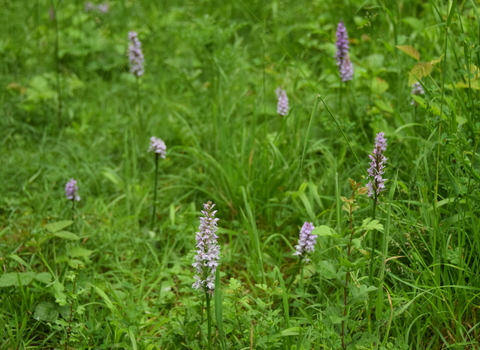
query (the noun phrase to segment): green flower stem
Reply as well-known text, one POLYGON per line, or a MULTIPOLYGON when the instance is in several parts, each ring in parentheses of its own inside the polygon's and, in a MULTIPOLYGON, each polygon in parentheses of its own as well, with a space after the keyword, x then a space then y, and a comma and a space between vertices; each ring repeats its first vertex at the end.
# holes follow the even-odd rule
MULTIPOLYGON (((348 314, 348 288, 350 273, 350 268, 347 268, 345 278, 344 293, 343 297, 344 305, 343 315, 344 319, 342 321, 341 331, 342 345, 342 349, 346 349, 345 336, 346 331, 345 327, 347 314, 348 314)), ((350 238, 349 242, 347 245, 347 259, 350 259, 353 236, 355 232, 353 225, 353 206, 350 206, 349 214, 349 218, 350 238)), ((355 189, 352 194, 352 198, 355 198, 355 189)))
MULTIPOLYGON (((370 266, 369 277, 369 284, 372 285, 373 275, 373 266, 374 254, 376 239, 377 231, 375 230, 373 234, 371 248, 370 266)), ((366 309, 367 316, 368 330, 371 334, 371 301, 369 297, 367 304, 367 311, 366 309)), ((373 207, 372 212, 372 220, 375 220, 376 214, 377 203, 378 199, 378 195, 375 190, 373 207)))
POLYGON ((207 318, 207 337, 208 345, 207 349, 210 350, 212 349, 211 324, 211 300, 209 294, 208 296, 208 291, 205 291, 206 300, 207 318))
POLYGON ((303 292, 304 286, 304 279, 303 258, 301 255, 299 263, 300 275, 300 287, 302 290, 303 292))
POLYGON ((152 215, 150 229, 152 230, 153 228, 156 216, 157 195, 158 183, 158 172, 159 154, 155 152, 155 164, 154 183, 154 197, 152 215))
MULTIPOLYGON (((377 230, 374 230, 372 238, 371 247, 370 267, 369 276, 369 281, 370 285, 372 284, 373 272, 373 268, 374 252, 376 243, 377 235, 377 230)), ((375 220, 376 216, 376 212, 378 197, 378 195, 375 190, 374 203, 373 202, 372 216, 372 221, 375 220)))

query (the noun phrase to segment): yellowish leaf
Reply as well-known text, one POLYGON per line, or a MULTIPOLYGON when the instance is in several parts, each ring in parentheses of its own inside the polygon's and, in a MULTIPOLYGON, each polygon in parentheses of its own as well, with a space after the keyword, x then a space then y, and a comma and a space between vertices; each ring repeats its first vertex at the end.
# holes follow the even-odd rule
POLYGON ((397 48, 405 53, 418 61, 420 59, 420 55, 418 51, 412 46, 406 45, 397 45, 396 48, 397 48))
POLYGON ((442 60, 444 55, 442 54, 439 59, 433 60, 430 61, 430 62, 432 65, 438 63, 440 63, 442 60))
POLYGON ((419 61, 412 69, 409 73, 409 85, 411 85, 418 81, 424 77, 429 75, 433 69, 433 65, 429 62, 424 63, 420 62, 419 61))
POLYGON ((477 90, 480 90, 479 80, 473 80, 471 82, 470 80, 470 85, 467 83, 459 82, 455 84, 455 87, 458 88, 469 88, 477 90))

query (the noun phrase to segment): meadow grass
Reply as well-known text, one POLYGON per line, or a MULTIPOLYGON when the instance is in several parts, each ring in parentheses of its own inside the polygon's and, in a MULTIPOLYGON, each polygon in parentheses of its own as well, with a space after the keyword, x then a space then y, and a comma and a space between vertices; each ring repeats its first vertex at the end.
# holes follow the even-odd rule
POLYGON ((0 151, 0 349, 399 349, 480 349, 480 277, 479 166, 478 162, 479 120, 480 17, 475 0, 334 1, 178 0, 108 0, 109 12, 87 11, 83 0, 0 1, 0 151), (204 202, 215 202, 221 258, 212 295, 193 289, 195 237, 204 202), (364 193, 375 136, 381 131, 387 139, 386 189, 376 203, 364 193), (353 81, 341 82, 335 60, 335 30, 342 19, 346 25, 354 71, 353 81), (303 222, 313 222, 318 239, 309 263, 293 255, 303 222), (128 31, 137 31, 145 59, 145 74, 138 78, 129 73, 128 31), (168 150, 165 160, 148 153, 150 136, 163 138, 168 150), (283 86, 291 104, 287 116, 278 116, 275 89, 283 86), (77 179, 81 200, 72 206, 63 191, 69 179, 77 179), (426 93, 412 96, 411 85, 418 80, 426 93))

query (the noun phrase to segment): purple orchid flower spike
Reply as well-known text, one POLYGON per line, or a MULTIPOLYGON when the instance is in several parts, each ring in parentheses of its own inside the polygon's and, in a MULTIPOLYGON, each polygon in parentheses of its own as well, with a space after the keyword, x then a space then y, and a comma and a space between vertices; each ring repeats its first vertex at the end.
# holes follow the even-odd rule
POLYGON ((215 204, 209 201, 204 206, 204 210, 201 211, 204 217, 200 217, 200 221, 199 230, 196 234, 196 248, 197 246, 195 261, 192 265, 196 269, 195 281, 192 286, 195 289, 201 289, 213 293, 215 286, 215 273, 219 264, 220 254, 220 247, 217 242, 218 235, 216 235, 218 218, 215 218, 216 210, 213 210, 215 204))
POLYGON ((388 159, 383 154, 386 149, 387 145, 387 141, 383 132, 379 132, 375 139, 375 145, 372 153, 369 157, 371 161, 370 163, 370 167, 368 170, 368 174, 369 182, 366 186, 368 189, 368 197, 375 195, 376 198, 381 192, 385 190, 385 182, 386 180, 383 176, 385 169, 385 165, 388 159))

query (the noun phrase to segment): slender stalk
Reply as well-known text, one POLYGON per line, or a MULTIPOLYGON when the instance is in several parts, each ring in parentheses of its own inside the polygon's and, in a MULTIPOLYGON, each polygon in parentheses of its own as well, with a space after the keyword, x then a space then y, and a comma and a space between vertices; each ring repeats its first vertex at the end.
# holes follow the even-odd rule
MULTIPOLYGON (((376 239, 377 239, 376 235, 377 231, 375 230, 374 230, 371 247, 370 267, 369 276, 369 284, 372 285, 373 277, 373 266, 374 254, 376 239)), ((371 300, 372 299, 368 298, 367 305, 367 311, 366 309, 367 318, 368 330, 370 334, 371 332, 371 300)), ((373 207, 372 212, 372 220, 375 220, 376 214, 377 203, 378 199, 378 195, 376 191, 375 191, 373 207)))
POLYGON ((208 345, 207 349, 210 350, 212 349, 211 324, 211 309, 210 304, 211 302, 209 294, 208 296, 208 291, 205 291, 206 300, 207 318, 207 335, 208 345))
POLYGON ((71 324, 73 321, 73 311, 76 295, 75 297, 76 291, 76 285, 77 279, 77 275, 75 272, 75 277, 73 281, 72 301, 70 305, 70 316, 68 321, 68 325, 67 334, 65 345, 65 350, 69 349, 68 348, 69 341, 72 327, 71 328, 71 324))
POLYGON ((76 220, 75 219, 75 200, 73 199, 71 200, 72 204, 71 208, 72 212, 72 221, 76 220))
POLYGON ((339 109, 337 110, 341 111, 342 109, 343 103, 342 105, 343 95, 343 91, 344 85, 342 81, 340 81, 339 98, 339 109))
POLYGON ((304 292, 304 279, 303 258, 304 257, 300 256, 299 264, 300 274, 300 287, 304 292))
MULTIPOLYGON (((369 283, 372 284, 373 274, 373 266, 374 254, 377 237, 377 230, 374 230, 372 238, 371 247, 370 267, 369 276, 369 283)), ((372 220, 375 220, 376 216, 376 212, 378 197, 378 193, 375 191, 373 207, 372 212, 372 220)))
POLYGON ((156 216, 157 195, 158 189, 158 172, 159 154, 155 152, 155 164, 154 183, 154 197, 151 222, 150 229, 151 231, 153 228, 156 216))
MULTIPOLYGON (((350 270, 351 269, 347 268, 345 279, 344 292, 343 298, 344 303, 344 307, 342 325, 341 333, 342 343, 342 349, 346 349, 345 336, 345 325, 346 321, 345 319, 347 315, 348 311, 348 286, 350 274, 350 270)), ((353 237, 355 231, 353 225, 353 205, 351 205, 349 212, 349 219, 350 239, 347 245, 347 259, 349 260, 351 253, 351 249, 353 237)), ((355 190, 353 190, 352 198, 355 198, 355 190)))
POLYGON ((144 128, 143 121, 143 117, 141 111, 141 106, 140 91, 140 87, 139 78, 136 74, 136 83, 137 101, 137 114, 139 122, 140 130, 140 131, 143 135, 144 128))

